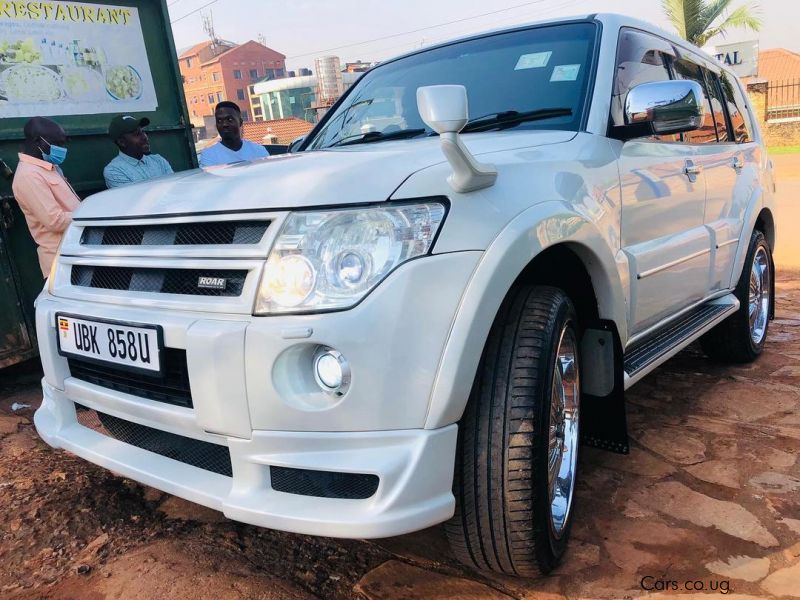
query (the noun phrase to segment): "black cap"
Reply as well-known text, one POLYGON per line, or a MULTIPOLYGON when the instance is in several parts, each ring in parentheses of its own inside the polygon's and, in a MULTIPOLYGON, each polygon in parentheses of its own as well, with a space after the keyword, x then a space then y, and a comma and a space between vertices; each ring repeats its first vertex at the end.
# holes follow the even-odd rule
POLYGON ((150 124, 150 120, 145 117, 138 119, 130 115, 118 115, 112 119, 109 128, 109 135, 113 141, 118 140, 122 135, 136 131, 140 127, 144 127, 150 124))

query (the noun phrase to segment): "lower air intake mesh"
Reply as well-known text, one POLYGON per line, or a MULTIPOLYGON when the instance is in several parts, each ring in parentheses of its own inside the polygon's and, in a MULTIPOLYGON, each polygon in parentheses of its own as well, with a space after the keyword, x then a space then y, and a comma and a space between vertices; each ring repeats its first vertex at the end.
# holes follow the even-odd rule
POLYGON ((78 286, 114 290, 124 290, 142 292, 179 294, 186 295, 234 297, 241 295, 247 274, 246 270, 140 268, 74 265, 71 272, 71 285, 78 286), (213 283, 209 288, 208 282, 213 283))
POLYGON ((377 475, 333 472, 270 466, 270 472, 272 488, 277 491, 300 495, 316 497, 348 499, 365 499, 374 495, 378 487, 379 479, 377 475))
POLYGON ((233 475, 229 450, 226 446, 215 444, 178 435, 145 426, 87 408, 76 403, 77 420, 83 426, 120 441, 171 459, 211 472, 230 477, 233 475))

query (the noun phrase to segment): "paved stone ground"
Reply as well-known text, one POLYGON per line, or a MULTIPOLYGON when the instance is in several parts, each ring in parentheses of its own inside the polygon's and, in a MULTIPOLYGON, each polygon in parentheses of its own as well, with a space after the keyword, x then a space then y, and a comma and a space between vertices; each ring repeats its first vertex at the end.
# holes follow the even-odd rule
MULTIPOLYGON (((440 526, 398 538, 369 542, 314 538, 258 529, 228 521, 217 513, 117 477, 40 442, 30 422, 38 397, 36 365, 0 377, 0 579, 0 597, 39 598, 368 598, 372 599, 473 598, 660 598, 673 593, 687 599, 722 593, 730 598, 800 598, 800 325, 800 272, 784 269, 779 274, 777 319, 771 324, 766 352, 755 364, 736 367, 714 365, 692 346, 628 391, 632 453, 626 457, 583 448, 572 543, 564 563, 553 575, 535 582, 468 572, 452 560, 440 526), (31 408, 12 411, 13 402, 32 404, 31 408)), ((791 267, 796 238, 793 221, 782 221, 777 257, 791 267)), ((781 203, 797 211, 784 190, 781 203)), ((778 189, 791 190, 798 181, 778 189)))

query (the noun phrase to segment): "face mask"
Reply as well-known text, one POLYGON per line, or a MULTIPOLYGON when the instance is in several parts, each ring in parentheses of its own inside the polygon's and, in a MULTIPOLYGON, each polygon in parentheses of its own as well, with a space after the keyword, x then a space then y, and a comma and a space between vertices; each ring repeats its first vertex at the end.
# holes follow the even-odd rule
POLYGON ((40 138, 49 145, 50 151, 49 153, 42 151, 42 156, 44 160, 55 165, 60 165, 65 161, 67 154, 67 148, 51 144, 43 138, 40 138))

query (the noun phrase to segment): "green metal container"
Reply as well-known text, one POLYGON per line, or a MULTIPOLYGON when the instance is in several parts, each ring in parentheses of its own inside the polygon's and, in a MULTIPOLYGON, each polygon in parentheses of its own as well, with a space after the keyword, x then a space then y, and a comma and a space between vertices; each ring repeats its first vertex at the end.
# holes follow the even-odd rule
MULTIPOLYGON (((43 284, 35 245, 29 233, 25 219, 13 197, 10 179, 3 178, 0 168, 0 369, 36 355, 36 345, 33 303, 43 284)), ((147 129, 153 152, 164 156, 176 171, 198 167, 167 8, 165 0, 110 0, 99 5, 138 8, 146 53, 156 93, 158 108, 151 112, 136 112, 135 116, 146 116, 152 122, 147 129)), ((66 116, 46 115, 60 123, 67 133, 69 155, 63 166, 64 174, 82 198, 104 189, 103 168, 119 152, 107 135, 109 122, 115 113, 66 116)), ((2 118, 0 122, 0 157, 12 170, 16 169, 26 118, 2 118)))

